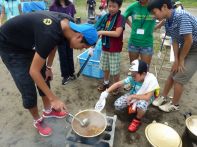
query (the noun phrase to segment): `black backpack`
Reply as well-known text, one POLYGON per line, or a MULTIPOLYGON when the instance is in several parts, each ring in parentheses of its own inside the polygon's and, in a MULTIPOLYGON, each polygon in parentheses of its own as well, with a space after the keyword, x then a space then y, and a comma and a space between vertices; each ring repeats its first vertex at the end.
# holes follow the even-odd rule
POLYGON ((96 5, 96 1, 94 0, 88 0, 87 3, 89 4, 89 8, 94 8, 96 5))

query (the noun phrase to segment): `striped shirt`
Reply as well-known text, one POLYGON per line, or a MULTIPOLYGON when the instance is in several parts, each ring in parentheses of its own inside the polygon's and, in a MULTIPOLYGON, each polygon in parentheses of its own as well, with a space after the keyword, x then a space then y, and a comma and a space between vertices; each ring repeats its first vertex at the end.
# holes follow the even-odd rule
POLYGON ((192 48, 197 48, 197 18, 193 16, 188 12, 184 10, 180 10, 178 11, 172 10, 172 14, 170 18, 166 20, 165 25, 166 30, 167 34, 167 35, 172 37, 172 40, 176 40, 179 44, 182 49, 184 42, 184 35, 187 34, 192 34, 193 42, 191 49, 192 48))

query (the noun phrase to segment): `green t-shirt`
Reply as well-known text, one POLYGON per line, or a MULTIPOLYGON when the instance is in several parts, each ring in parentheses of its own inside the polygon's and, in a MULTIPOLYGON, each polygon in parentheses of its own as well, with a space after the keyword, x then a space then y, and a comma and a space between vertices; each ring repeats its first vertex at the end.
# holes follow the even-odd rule
POLYGON ((124 14, 124 17, 127 19, 130 15, 132 18, 132 29, 131 34, 129 40, 129 44, 140 47, 153 47, 153 33, 155 25, 155 20, 153 16, 148 11, 146 6, 142 6, 139 2, 134 2, 127 8, 124 14), (143 29, 144 30, 144 34, 137 34, 137 29, 139 32, 139 29, 143 29))

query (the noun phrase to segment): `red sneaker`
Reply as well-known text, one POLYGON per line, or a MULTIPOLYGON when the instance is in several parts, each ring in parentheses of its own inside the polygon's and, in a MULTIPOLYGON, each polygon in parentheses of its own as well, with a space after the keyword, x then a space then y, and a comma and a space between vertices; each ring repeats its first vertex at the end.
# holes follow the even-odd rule
POLYGON ((131 123, 128 128, 128 129, 130 132, 134 132, 137 131, 137 130, 141 123, 139 120, 135 119, 133 119, 131 123))
POLYGON ((57 118, 64 118, 68 113, 64 111, 57 111, 53 109, 52 108, 50 112, 47 112, 43 111, 43 117, 46 118, 54 117, 57 118))
POLYGON ((50 136, 52 133, 52 129, 47 126, 44 122, 42 117, 36 121, 35 120, 33 124, 35 128, 36 128, 40 135, 45 136, 50 136))

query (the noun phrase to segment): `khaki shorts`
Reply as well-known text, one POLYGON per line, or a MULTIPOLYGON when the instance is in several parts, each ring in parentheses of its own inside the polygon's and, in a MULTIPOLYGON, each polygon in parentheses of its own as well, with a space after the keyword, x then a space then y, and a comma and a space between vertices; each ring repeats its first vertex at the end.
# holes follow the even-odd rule
POLYGON ((192 53, 188 54, 185 60, 185 70, 183 72, 179 72, 174 75, 172 75, 174 81, 175 81, 181 84, 185 85, 192 77, 196 71, 197 67, 197 54, 190 54, 192 53))
POLYGON ((103 50, 101 55, 100 62, 100 68, 104 71, 110 71, 110 75, 116 75, 120 73, 120 53, 118 52, 112 53, 104 51, 103 50))

